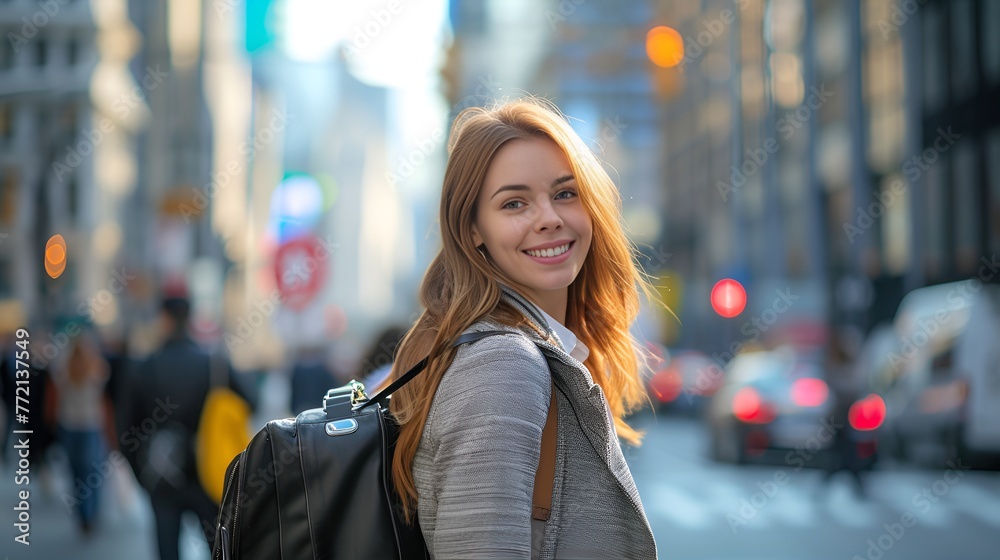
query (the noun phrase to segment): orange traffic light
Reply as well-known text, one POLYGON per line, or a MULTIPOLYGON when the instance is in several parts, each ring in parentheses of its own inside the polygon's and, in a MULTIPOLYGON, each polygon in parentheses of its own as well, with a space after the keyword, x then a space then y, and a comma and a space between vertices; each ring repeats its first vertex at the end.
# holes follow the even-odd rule
POLYGON ((658 26, 653 28, 647 33, 646 44, 647 54, 652 62, 659 67, 670 68, 677 66, 684 59, 684 48, 683 39, 679 32, 672 28, 665 26, 658 26))
POLYGON ((46 272, 53 279, 58 278, 64 271, 66 267, 67 248, 63 235, 55 234, 47 241, 44 254, 44 264, 46 272))

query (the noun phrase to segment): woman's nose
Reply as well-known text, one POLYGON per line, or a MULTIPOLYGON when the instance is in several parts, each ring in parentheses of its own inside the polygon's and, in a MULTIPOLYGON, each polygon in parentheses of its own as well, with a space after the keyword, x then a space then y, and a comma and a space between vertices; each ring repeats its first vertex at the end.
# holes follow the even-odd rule
POLYGON ((542 231, 552 229, 557 229, 562 226, 563 221, 557 210, 551 201, 546 201, 538 205, 538 214, 536 217, 536 231, 542 231))

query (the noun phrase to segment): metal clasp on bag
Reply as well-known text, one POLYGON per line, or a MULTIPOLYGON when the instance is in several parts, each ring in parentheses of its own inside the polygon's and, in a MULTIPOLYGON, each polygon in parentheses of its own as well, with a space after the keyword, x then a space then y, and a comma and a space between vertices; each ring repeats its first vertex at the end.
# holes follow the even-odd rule
POLYGON ((351 403, 353 407, 368 400, 363 383, 353 380, 348 383, 351 388, 351 403))
POLYGON ((323 400, 323 408, 325 412, 333 405, 345 401, 349 399, 351 406, 354 407, 368 400, 364 385, 358 381, 352 380, 347 384, 338 388, 329 390, 323 400))

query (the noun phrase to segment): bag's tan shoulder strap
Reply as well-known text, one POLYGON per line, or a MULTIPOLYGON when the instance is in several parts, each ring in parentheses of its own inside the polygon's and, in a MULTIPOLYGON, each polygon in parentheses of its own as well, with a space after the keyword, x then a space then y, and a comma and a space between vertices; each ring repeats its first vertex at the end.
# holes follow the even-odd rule
POLYGON ((532 518, 541 521, 547 521, 550 514, 554 481, 556 456, 557 416, 557 407, 555 394, 556 390, 553 383, 551 394, 551 399, 546 422, 543 429, 541 441, 541 450, 539 462, 535 477, 532 502, 533 506, 532 518))

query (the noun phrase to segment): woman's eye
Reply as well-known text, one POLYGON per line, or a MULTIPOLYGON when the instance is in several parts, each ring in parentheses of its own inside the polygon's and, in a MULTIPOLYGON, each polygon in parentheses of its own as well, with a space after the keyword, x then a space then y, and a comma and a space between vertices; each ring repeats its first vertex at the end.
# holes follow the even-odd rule
POLYGON ((558 193, 555 198, 558 199, 562 198, 563 199, 572 198, 576 196, 576 192, 571 190, 565 190, 558 193))
POLYGON ((520 208, 523 203, 521 201, 513 200, 504 204, 501 208, 504 209, 516 209, 520 208))

